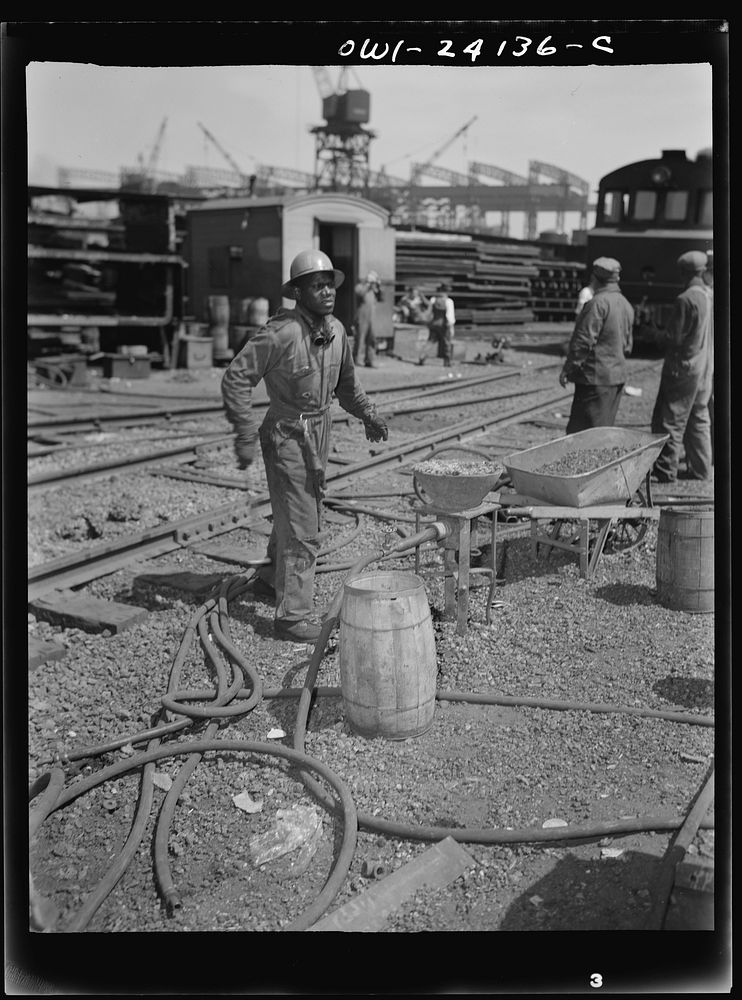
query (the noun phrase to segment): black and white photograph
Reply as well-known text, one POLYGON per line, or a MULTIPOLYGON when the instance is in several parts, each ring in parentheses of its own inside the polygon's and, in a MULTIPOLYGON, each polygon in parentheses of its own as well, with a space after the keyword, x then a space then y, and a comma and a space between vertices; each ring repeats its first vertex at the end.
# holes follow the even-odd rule
POLYGON ((729 19, 607 20, 464 20, 3 21, 3 571, 6 995, 259 995, 731 993, 731 589, 729 19), (16 571, 26 566, 27 649, 18 636, 16 571))

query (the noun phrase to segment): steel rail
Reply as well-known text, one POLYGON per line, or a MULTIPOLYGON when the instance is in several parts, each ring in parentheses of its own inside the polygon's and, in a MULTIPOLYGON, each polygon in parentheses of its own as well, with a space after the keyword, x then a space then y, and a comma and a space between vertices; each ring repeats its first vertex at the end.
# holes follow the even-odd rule
MULTIPOLYGON (((215 449, 232 440, 232 433, 216 436, 212 435, 207 439, 176 449, 153 452, 142 456, 80 466, 29 476, 26 484, 31 491, 63 484, 71 480, 84 481, 103 477, 119 470, 143 467, 157 463, 163 459, 181 457, 184 461, 206 450, 215 449)), ((424 402, 433 394, 452 393, 459 389, 470 388, 459 383, 451 383, 426 392, 414 393, 395 401, 392 405, 410 400, 423 400, 422 404, 404 409, 388 409, 381 404, 378 410, 390 416, 421 412, 431 409, 424 402)), ((436 408, 473 405, 545 391, 543 387, 510 394, 492 394, 470 397, 464 400, 451 400, 436 403, 436 408)), ((345 410, 332 414, 333 422, 347 422, 350 416, 345 410)), ((189 477, 206 483, 214 480, 194 477, 189 477)), ((476 380, 478 382, 491 382, 493 378, 476 380)))
MULTIPOLYGON (((145 413, 103 413, 91 416, 82 416, 73 418, 55 417, 49 419, 28 422, 27 436, 31 438, 40 433, 67 429, 71 431, 99 430, 104 426, 133 426, 158 420, 184 419, 196 415, 224 413, 222 400, 215 400, 206 404, 175 407, 160 406, 145 413)), ((443 376, 423 382, 415 383, 415 387, 430 394, 438 392, 449 392, 523 374, 521 368, 507 371, 490 372, 485 375, 442 382, 443 376)), ((371 398, 403 391, 410 392, 410 382, 367 391, 371 398)), ((268 400, 257 400, 252 404, 256 410, 267 409, 268 400)), ((528 374, 554 366, 544 365, 530 370, 528 374)), ((415 398, 419 393, 413 393, 408 398, 415 398)), ((139 403, 140 410, 147 404, 139 403)))
MULTIPOLYGON (((216 510, 159 526, 107 543, 86 549, 84 553, 74 553, 28 568, 28 601, 54 590, 82 584, 117 570, 141 557, 148 558, 174 551, 197 540, 216 536, 271 512, 269 494, 264 493, 220 507, 216 510)), ((505 415, 465 420, 414 439, 395 447, 380 450, 371 457, 326 475, 327 486, 338 486, 357 481, 361 474, 425 457, 442 444, 465 440, 496 426, 506 426, 568 397, 572 392, 562 390, 559 394, 505 415)))

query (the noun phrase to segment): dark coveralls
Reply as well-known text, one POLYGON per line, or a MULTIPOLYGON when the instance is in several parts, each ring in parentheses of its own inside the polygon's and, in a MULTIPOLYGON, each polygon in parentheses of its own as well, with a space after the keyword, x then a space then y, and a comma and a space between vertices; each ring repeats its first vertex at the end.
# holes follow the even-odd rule
POLYGON ((356 302, 355 333, 353 357, 356 364, 361 365, 371 366, 375 363, 376 355, 376 336, 375 325, 376 303, 380 300, 380 295, 375 286, 364 281, 358 283, 355 287, 356 302))
POLYGON ((668 328, 668 346, 663 365, 659 389, 652 417, 652 432, 671 435, 655 464, 654 471, 662 479, 676 480, 681 448, 684 444, 688 475, 701 479, 710 478, 712 463, 711 420, 709 409, 713 385, 713 298, 710 290, 700 276, 694 276, 676 300, 668 328))
POLYGON ((610 426, 614 424, 627 374, 626 358, 632 350, 634 309, 621 292, 617 282, 609 282, 597 290, 591 300, 584 305, 576 323, 569 345, 564 370, 569 380, 576 384, 566 433, 570 434, 598 426, 610 426))
POLYGON ((330 442, 331 417, 330 408, 334 394, 345 410, 361 420, 375 410, 357 378, 344 325, 333 316, 314 318, 299 305, 294 309, 280 309, 237 354, 223 374, 222 393, 227 417, 237 431, 254 437, 256 420, 251 406, 253 389, 263 378, 270 402, 259 433, 272 508, 273 526, 266 552, 272 563, 260 569, 258 575, 276 590, 276 620, 303 621, 312 613, 315 566, 319 547, 320 507, 330 442), (312 340, 319 330, 325 332, 326 344, 315 345, 312 340))

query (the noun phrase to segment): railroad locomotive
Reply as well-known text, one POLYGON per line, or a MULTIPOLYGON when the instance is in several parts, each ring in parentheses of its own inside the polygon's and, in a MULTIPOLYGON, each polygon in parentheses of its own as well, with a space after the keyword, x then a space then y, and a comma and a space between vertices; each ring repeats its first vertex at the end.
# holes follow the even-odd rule
POLYGON ((634 349, 662 350, 663 336, 674 300, 683 289, 675 262, 684 251, 696 249, 708 252, 713 249, 712 150, 702 150, 693 161, 681 150, 664 150, 660 158, 640 161, 626 165, 604 176, 599 183, 595 227, 587 233, 588 260, 603 256, 617 258, 622 264, 621 290, 635 308, 634 349))

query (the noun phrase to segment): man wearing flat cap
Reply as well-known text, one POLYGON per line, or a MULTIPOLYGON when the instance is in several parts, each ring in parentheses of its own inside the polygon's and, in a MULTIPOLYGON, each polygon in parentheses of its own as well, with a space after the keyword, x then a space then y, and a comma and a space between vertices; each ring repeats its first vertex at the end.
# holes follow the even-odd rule
POLYGON ((570 434, 598 426, 610 426, 614 424, 627 371, 626 359, 631 352, 633 344, 634 309, 619 289, 621 264, 613 258, 601 257, 593 262, 591 279, 595 289, 593 297, 584 306, 577 319, 559 379, 561 386, 573 381, 575 387, 571 411, 565 433, 570 434))
POLYGON ((713 386, 713 301, 711 289, 704 280, 709 260, 704 252, 693 250, 682 254, 676 263, 686 287, 676 299, 668 327, 668 341, 658 393, 652 417, 652 432, 671 435, 654 465, 653 477, 657 482, 668 483, 677 480, 681 450, 685 452, 686 469, 681 478, 704 480, 712 478, 712 460, 711 423, 709 407, 713 386))

